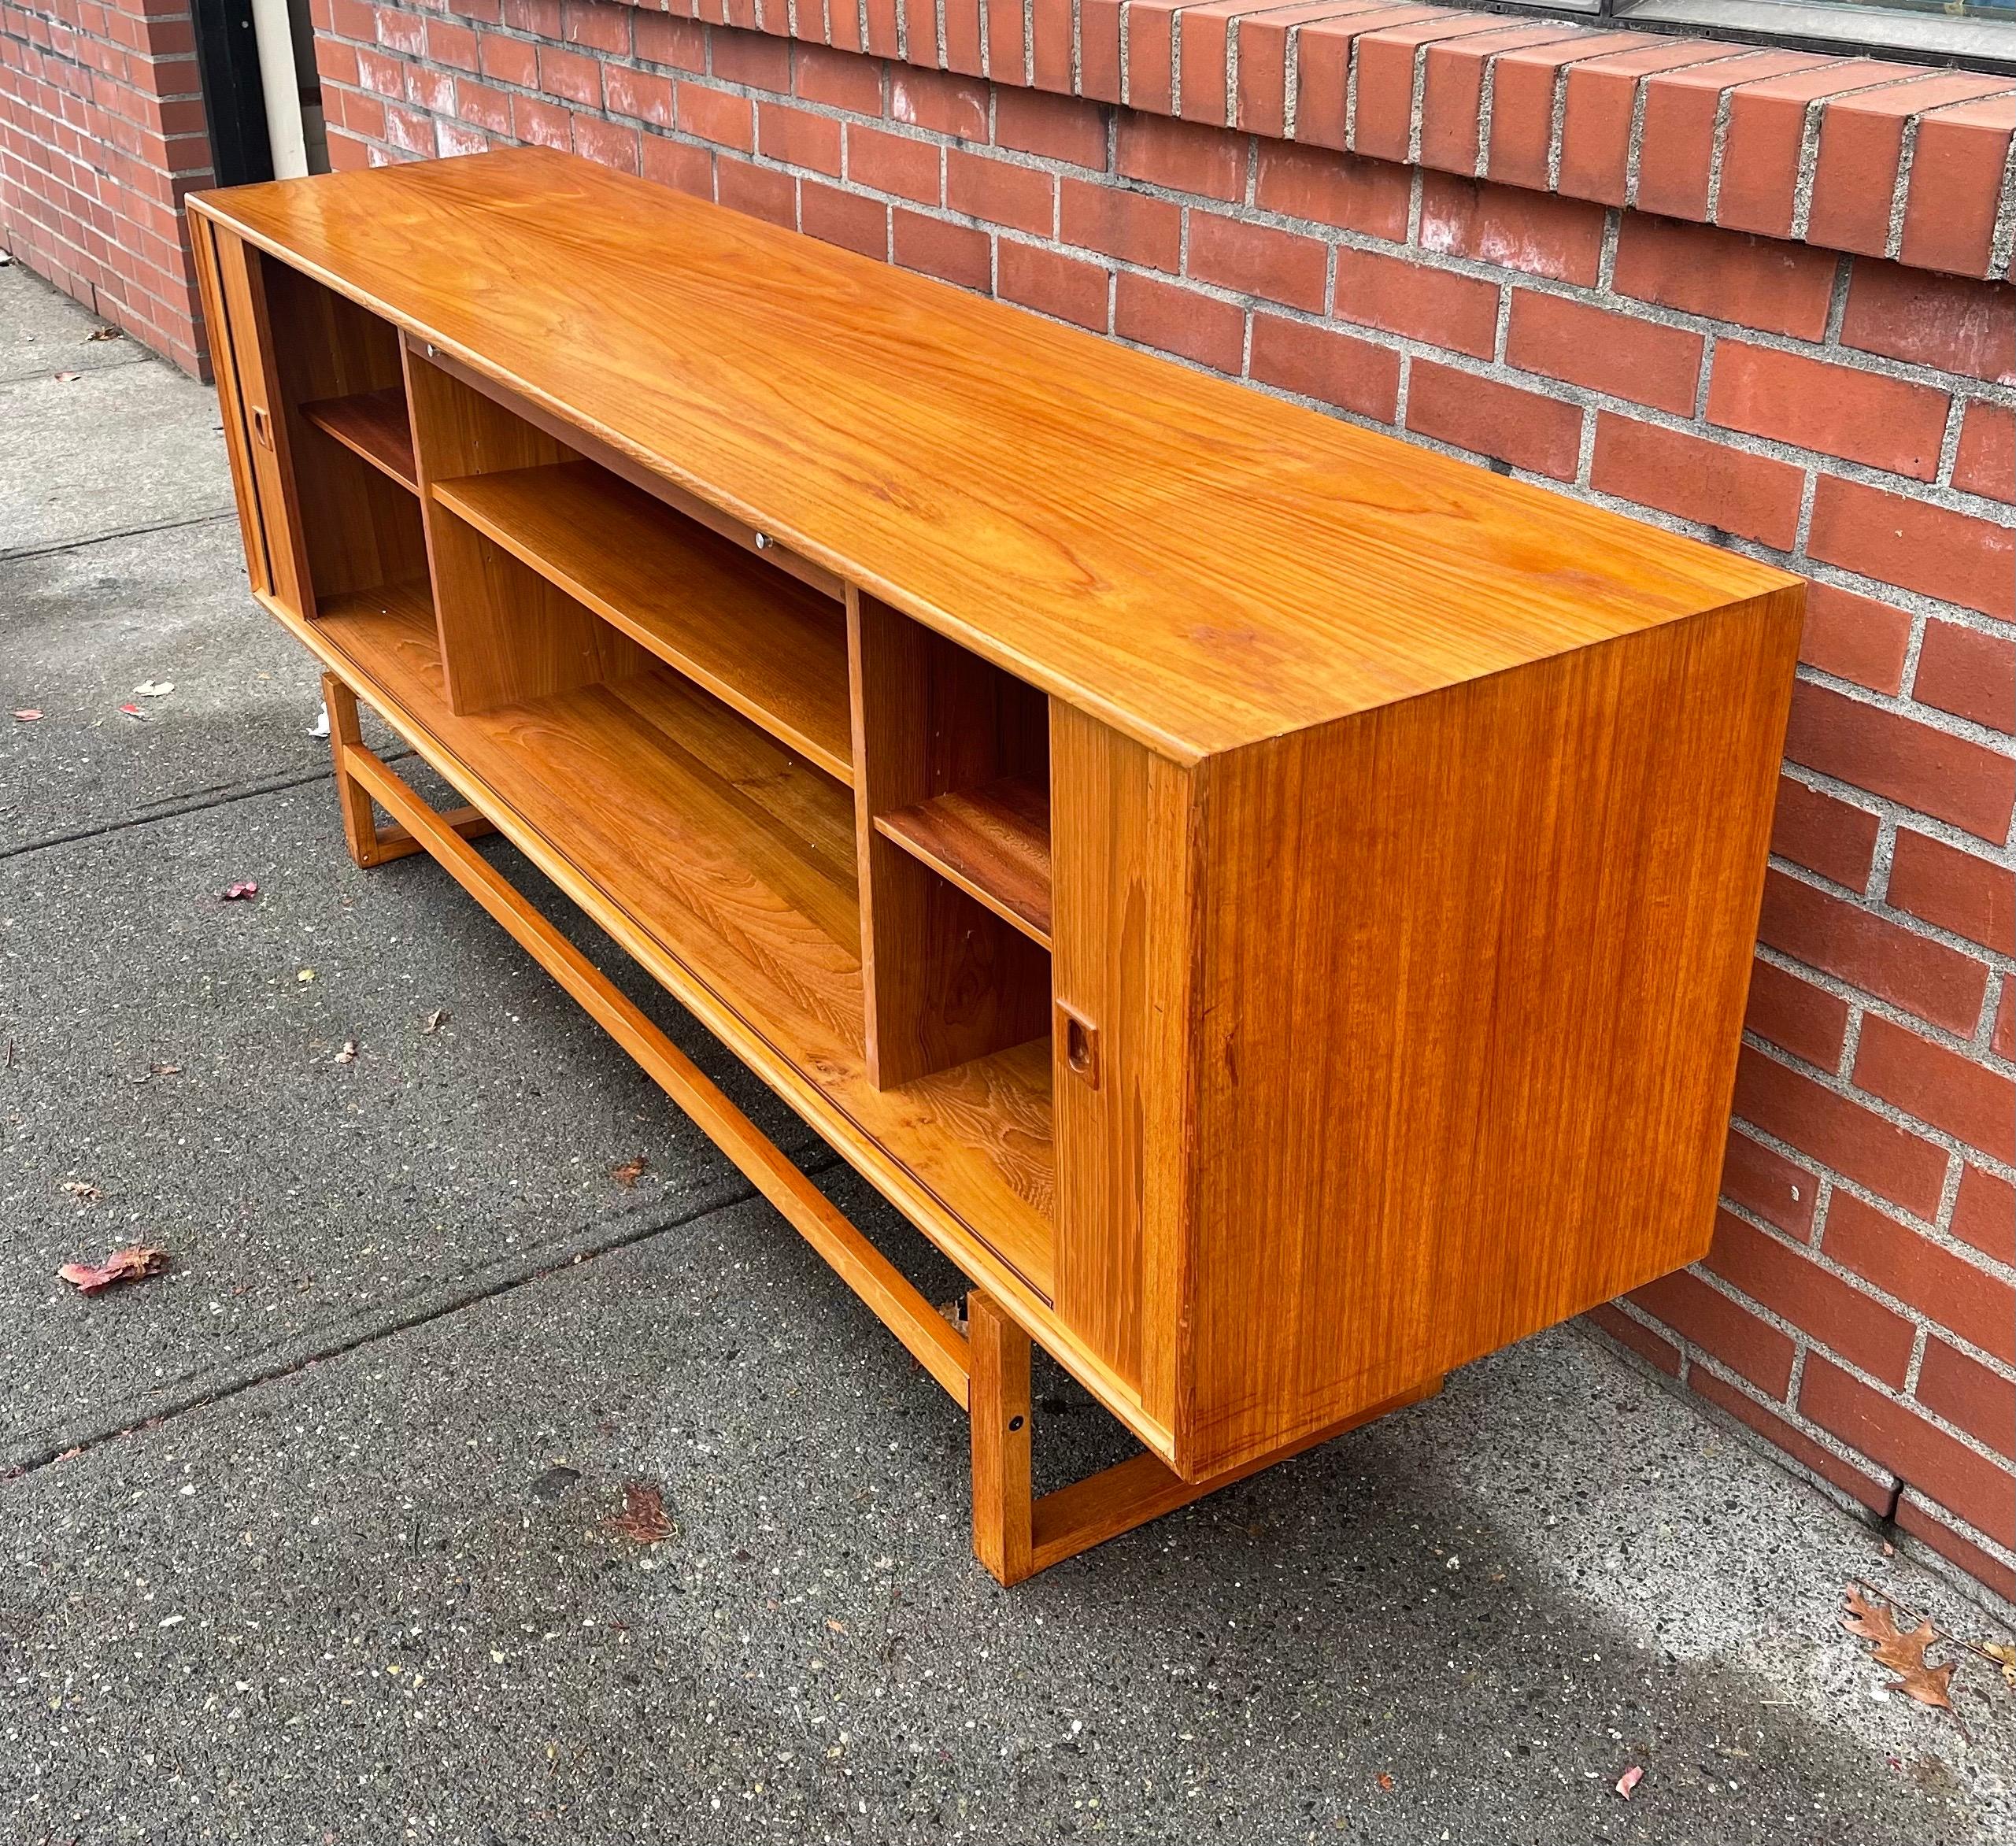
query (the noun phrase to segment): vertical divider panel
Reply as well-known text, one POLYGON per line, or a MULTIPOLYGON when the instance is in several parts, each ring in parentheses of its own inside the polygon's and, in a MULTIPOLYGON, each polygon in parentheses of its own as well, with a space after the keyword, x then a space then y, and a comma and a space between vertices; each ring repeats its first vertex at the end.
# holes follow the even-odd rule
POLYGON ((888 1089, 1045 1034, 1049 1015, 1049 958, 1038 945, 875 831, 875 816, 1009 773, 1034 773, 1048 757, 1041 699, 990 665, 896 611, 849 588, 847 598, 867 1067, 877 1086, 888 1089))
POLYGON ((575 452, 497 401, 429 363, 416 342, 405 343, 405 370, 429 568, 449 705, 462 715, 566 692, 642 670, 650 658, 645 650, 435 501, 432 487, 437 480, 553 464, 574 459, 575 452))

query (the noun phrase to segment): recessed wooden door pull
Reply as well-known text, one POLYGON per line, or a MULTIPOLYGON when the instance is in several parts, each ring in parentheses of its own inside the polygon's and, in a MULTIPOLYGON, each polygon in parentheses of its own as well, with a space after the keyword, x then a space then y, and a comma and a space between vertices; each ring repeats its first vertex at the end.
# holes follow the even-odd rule
POLYGON ((1072 1074, 1095 1091, 1100 1087, 1101 1075, 1098 1028, 1060 1001, 1056 1003, 1057 1036, 1064 1063, 1072 1074))

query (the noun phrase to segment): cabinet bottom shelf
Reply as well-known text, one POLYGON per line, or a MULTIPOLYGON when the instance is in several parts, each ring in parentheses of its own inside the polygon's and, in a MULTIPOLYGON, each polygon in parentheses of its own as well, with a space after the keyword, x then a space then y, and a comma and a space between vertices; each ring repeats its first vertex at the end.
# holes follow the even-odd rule
POLYGON ((891 1090, 876 1089, 866 1072, 853 810, 849 794, 739 715, 667 668, 472 716, 449 709, 431 607, 424 584, 409 583, 324 599, 313 628, 349 666, 367 703, 379 697, 396 728, 417 727, 442 770, 535 857, 574 901, 598 920, 619 916, 746 1027, 771 1056, 750 1059, 791 1101, 838 1111, 1046 1300, 1052 1293, 1051 1061, 1048 1040, 1034 1041, 891 1090))

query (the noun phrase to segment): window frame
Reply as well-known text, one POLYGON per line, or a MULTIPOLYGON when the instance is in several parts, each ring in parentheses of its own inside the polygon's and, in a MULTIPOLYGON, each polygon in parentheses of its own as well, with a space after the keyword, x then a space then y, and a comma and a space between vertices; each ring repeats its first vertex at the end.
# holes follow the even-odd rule
POLYGON ((1826 54, 1858 54, 1978 70, 1992 75, 2016 75, 2016 9, 2004 19, 1985 15, 1962 17, 1822 0, 1478 0, 1478 9, 1522 16, 1558 17, 1585 23, 1826 54))

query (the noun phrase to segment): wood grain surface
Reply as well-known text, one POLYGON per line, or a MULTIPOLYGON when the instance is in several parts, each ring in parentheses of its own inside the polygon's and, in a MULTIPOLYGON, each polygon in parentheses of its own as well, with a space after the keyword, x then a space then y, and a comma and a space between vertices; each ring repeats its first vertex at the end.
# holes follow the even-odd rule
POLYGON ((393 386, 346 396, 312 401, 302 406, 306 420, 409 490, 417 490, 414 449, 403 387, 393 386))
POLYGON ((1191 1062, 1197 1091, 1188 1140, 1197 1186, 1188 1246, 1178 1442, 1187 1469, 1227 1467, 1700 1258, 1711 1237, 1800 625, 1796 590, 1317 730, 1208 766, 1191 1062))
POLYGON ((196 195, 195 206, 646 464, 651 470, 1156 749, 1188 761, 1785 586, 1783 573, 1270 398, 570 156, 524 148, 196 195))
POLYGON ((841 607, 594 464, 577 461, 550 466, 435 481, 432 498, 562 590, 838 779, 853 781, 845 627, 841 607))
POLYGON ((996 779, 971 790, 956 790, 875 817, 878 829, 1047 949, 1051 940, 1051 862, 1048 787, 1033 776, 1011 776, 996 779))

